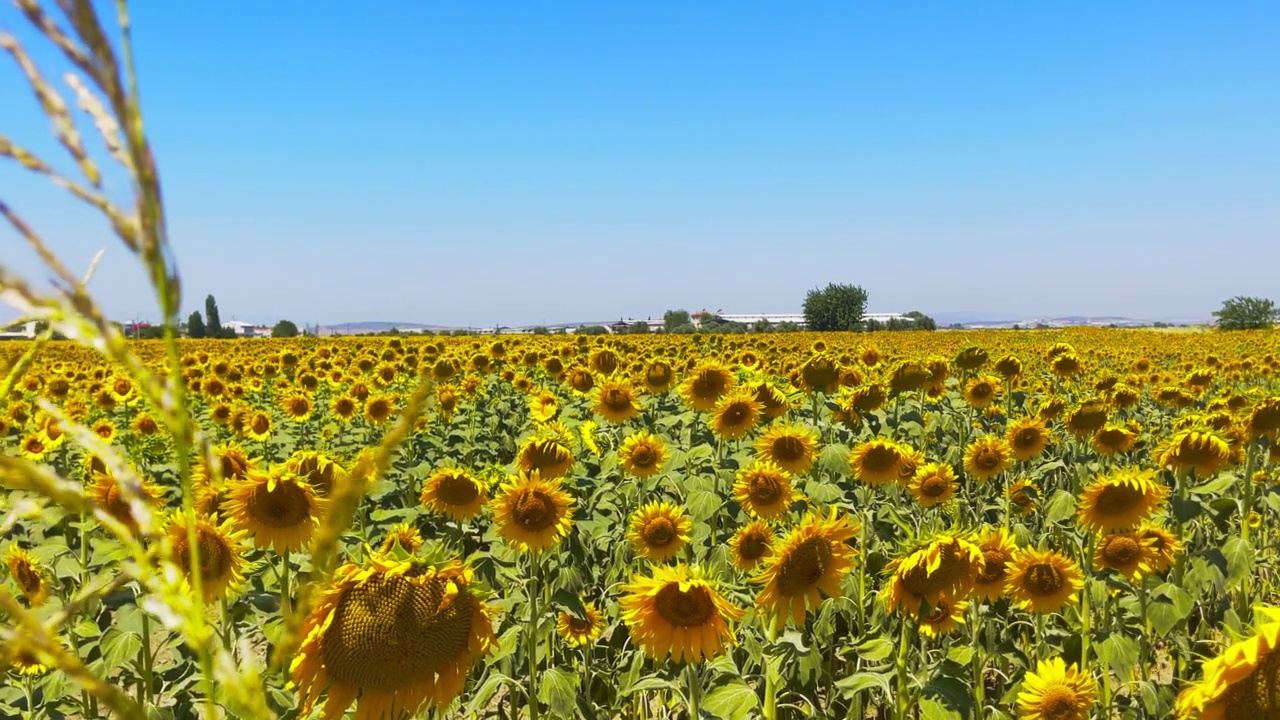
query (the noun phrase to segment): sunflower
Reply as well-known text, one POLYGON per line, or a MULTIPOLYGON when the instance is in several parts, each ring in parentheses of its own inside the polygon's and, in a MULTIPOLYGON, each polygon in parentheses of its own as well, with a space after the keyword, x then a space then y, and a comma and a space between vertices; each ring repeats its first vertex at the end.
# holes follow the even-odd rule
POLYGON ((933 604, 927 612, 921 614, 917 619, 919 631, 927 637, 938 637, 949 633, 957 629, 958 625, 964 623, 964 616, 969 606, 969 602, 962 600, 954 601, 948 598, 942 598, 937 603, 933 604))
POLYGON ((1280 438, 1280 396, 1273 396, 1265 399, 1255 405, 1246 422, 1246 430, 1251 438, 1267 437, 1274 446, 1280 438))
POLYGON ((971 406, 975 408, 982 408, 988 406, 997 399, 1000 393, 1001 382, 998 378, 983 375, 972 379, 966 384, 963 394, 964 400, 971 406))
POLYGON ((335 485, 346 479, 346 470, 340 465, 325 454, 315 451, 300 450, 292 454, 286 463, 289 470, 311 486, 320 497, 327 497, 335 485))
POLYGON ((951 466, 945 463, 929 463, 918 467, 907 488, 918 504, 927 507, 950 502, 954 498, 958 485, 958 480, 951 466))
POLYGON ((361 412, 360 404, 358 400, 347 394, 343 394, 335 396, 330 404, 330 408, 334 416, 341 422, 348 422, 361 412))
POLYGON ((4 647, 0 651, 0 672, 11 670, 17 673, 20 677, 29 678, 39 676, 48 672, 50 668, 34 647, 30 647, 22 640, 21 636, 17 636, 10 642, 6 642, 4 647))
POLYGON ((1151 556, 1148 560, 1152 572, 1158 573, 1163 572, 1173 567, 1177 558, 1184 551, 1184 544, 1177 537, 1161 526, 1148 523, 1144 523, 1135 530, 1135 534, 1142 539, 1151 541, 1151 556))
POLYGON ((583 601, 584 616, 580 618, 568 612, 563 611, 558 614, 556 624, 556 630, 560 637, 569 645, 573 647, 582 647, 591 644, 602 634, 604 627, 603 619, 594 604, 583 601))
POLYGON ((837 366, 833 359, 822 352, 809 358, 800 368, 798 375, 801 389, 810 392, 833 393, 837 388, 840 374, 837 366))
POLYGON ((557 397, 550 391, 542 390, 532 394, 529 400, 530 418, 536 422, 547 422, 555 418, 561 410, 557 397))
POLYGON ((389 529, 381 547, 381 553, 386 554, 391 553, 397 545, 410 555, 416 554, 423 544, 423 539, 417 529, 409 523, 399 523, 394 525, 389 529))
POLYGON ((291 680, 299 687, 303 715, 309 714, 321 693, 328 691, 323 718, 339 718, 358 699, 357 720, 374 720, 412 716, 427 702, 443 710, 462 692, 469 669, 477 658, 489 653, 496 642, 488 607, 472 586, 472 569, 456 561, 436 566, 375 556, 367 567, 351 564, 339 568, 302 628, 305 639, 290 667, 291 680))
POLYGON ((30 553, 18 546, 16 542, 11 542, 5 550, 4 560, 14 581, 31 607, 41 606, 48 598, 50 581, 44 568, 30 553))
POLYGON ((767 461, 757 461, 738 471, 733 487, 734 497, 749 515, 756 518, 775 518, 785 513, 798 496, 793 489, 791 475, 775 464, 767 461))
POLYGON ((777 424, 768 429, 755 443, 756 454, 760 459, 772 462, 793 475, 797 476, 805 474, 812 466, 817 452, 819 435, 814 428, 807 426, 784 424, 777 424))
POLYGON ((501 487, 498 494, 490 503, 497 521, 499 534, 519 551, 540 551, 552 548, 568 535, 573 526, 572 514, 576 503, 557 478, 544 479, 535 471, 509 478, 501 487))
POLYGON ((736 392, 725 395, 716 406, 710 420, 711 431, 721 439, 741 437, 753 430, 760 420, 762 407, 751 394, 744 392, 736 392))
POLYGON ((1079 599, 1077 593, 1084 585, 1083 574, 1078 564, 1070 558, 1055 551, 1027 548, 1015 551, 1010 561, 1006 582, 1006 590, 1016 606, 1028 611, 1049 613, 1058 611, 1065 606, 1076 604, 1079 599))
POLYGON ((964 456, 964 470, 970 476, 979 481, 985 481, 1002 473, 1012 465, 1012 451, 1010 445, 1002 438, 995 436, 985 436, 971 444, 966 450, 964 456))
MULTIPOLYGON (((86 490, 88 495, 98 507, 128 528, 136 536, 140 531, 138 520, 133 511, 134 507, 125 496, 117 479, 109 473, 95 472, 92 476, 92 481, 86 490)), ((163 492, 162 488, 145 479, 141 479, 140 483, 134 484, 131 488, 144 508, 148 511, 153 510, 159 506, 163 492)))
POLYGON ((622 586, 623 596, 619 602, 621 618, 628 625, 632 639, 651 657, 661 661, 669 656, 679 662, 691 662, 714 658, 723 653, 726 646, 735 643, 729 623, 741 619, 745 611, 733 605, 721 595, 700 569, 681 564, 674 566, 655 566, 650 576, 635 575, 631 583, 622 586))
POLYGON ((1023 368, 1021 361, 1015 356, 1011 355, 1006 355, 995 363, 994 368, 998 374, 1008 381, 1021 375, 1023 368))
POLYGON ((692 520, 682 508, 666 502, 654 501, 642 506, 632 515, 629 526, 628 538, 637 554, 650 560, 658 561, 668 559, 674 556, 690 541, 693 528, 692 520))
POLYGON ((775 631, 780 630, 791 616, 798 626, 804 622, 807 608, 816 609, 823 595, 830 597, 841 597, 840 581, 855 566, 855 551, 847 542, 858 533, 858 525, 833 510, 829 517, 816 512, 808 514, 777 543, 771 556, 767 558, 763 568, 751 581, 764 585, 756 600, 757 607, 772 616, 775 631))
POLYGON ((978 537, 978 544, 983 556, 982 568, 976 579, 973 589, 973 595, 995 602, 1006 593, 1006 580, 1009 570, 1008 564, 1017 548, 1012 536, 1005 528, 988 528, 978 537))
POLYGON ((640 410, 636 392, 629 382, 625 381, 606 381, 592 391, 593 411, 607 421, 617 424, 625 423, 638 415, 640 410))
POLYGON ((693 374, 680 384, 679 391, 684 400, 693 410, 702 412, 714 409, 722 397, 732 389, 734 384, 734 377, 728 369, 719 363, 711 362, 702 365, 693 371, 693 374))
POLYGON ((635 478, 647 478, 657 474, 661 471, 669 456, 665 443, 659 438, 646 430, 629 436, 624 440, 617 453, 619 463, 624 471, 635 478))
POLYGON ((228 520, 219 525, 210 517, 180 513, 170 519, 165 536, 166 547, 169 555, 185 575, 190 579, 191 557, 189 538, 189 530, 194 523, 199 554, 202 591, 204 603, 209 603, 224 596, 243 581, 242 569, 244 565, 243 550, 244 532, 236 529, 233 520, 228 520))
POLYGON ((901 393, 917 391, 924 387, 931 380, 931 372, 922 364, 912 360, 905 360, 898 363, 890 377, 889 382, 890 390, 896 393, 901 393))
POLYGON ((1135 532, 1120 532, 1105 535, 1098 539, 1093 562, 1094 570, 1112 569, 1120 573, 1132 582, 1152 570, 1151 562, 1155 554, 1153 539, 1143 537, 1135 532))
POLYGON ((311 398, 306 394, 299 392, 293 392, 283 397, 280 402, 281 407, 288 418, 293 421, 299 423, 304 422, 310 418, 313 412, 313 404, 311 398))
POLYGON ((521 470, 526 473, 536 472, 543 478, 558 478, 566 475, 576 462, 571 450, 558 436, 542 433, 529 438, 523 443, 517 455, 517 462, 521 470))
POLYGON ((863 442, 853 449, 849 461, 854 478, 868 485, 877 486, 899 481, 900 475, 900 467, 904 453, 904 448, 895 442, 876 438, 863 442))
POLYGON ((1076 665, 1066 666, 1062 658, 1053 658, 1047 661, 1039 661, 1036 671, 1025 675, 1021 690, 1018 695, 1019 717, 1025 720, 1089 720, 1091 707, 1097 696, 1097 684, 1090 675, 1080 672, 1076 665))
POLYGON ((1106 456, 1127 452, 1133 447, 1136 437, 1133 433, 1124 426, 1109 424, 1095 432, 1091 440, 1091 445, 1098 454, 1106 456))
POLYGON ((1107 475, 1099 476, 1085 487, 1077 513, 1080 524, 1100 533, 1131 528, 1156 511, 1167 496, 1168 488, 1155 480, 1155 471, 1132 468, 1123 468, 1107 475))
POLYGON ((1231 459, 1231 448, 1228 442, 1217 434, 1188 429, 1176 433, 1157 449, 1155 454, 1160 467, 1173 469, 1183 472, 1193 469, 1202 475, 1212 476, 1231 459))
POLYGON ((769 524, 761 520, 755 520, 737 530, 730 540, 729 545, 735 566, 747 573, 754 570, 758 564, 772 552, 776 539, 776 534, 769 524))
POLYGON ((1201 681, 1184 688, 1178 696, 1175 708, 1178 720, 1226 720, 1245 719, 1270 720, 1280 713, 1280 652, 1280 610, 1262 606, 1258 612, 1266 618, 1254 635, 1237 642, 1203 664, 1201 681))
POLYGON ((457 521, 470 519, 481 512, 488 501, 486 486, 471 473, 463 469, 450 467, 436 469, 425 481, 419 501, 431 512, 445 515, 457 521))
POLYGON ((261 548, 269 546, 281 554, 304 547, 309 543, 326 509, 326 501, 320 498, 312 486, 290 471, 286 464, 271 467, 270 472, 252 471, 245 479, 237 481, 229 488, 224 510, 235 522, 237 527, 252 536, 255 546, 261 548))
POLYGON ((775 419, 784 415, 791 409, 790 401, 785 392, 770 382, 764 381, 751 385, 748 389, 754 398, 761 406, 763 415, 769 419, 775 419))
POLYGON ((593 455, 599 457, 601 453, 600 447, 597 441, 597 434, 599 430, 599 425, 593 420, 588 420, 580 423, 578 427, 578 435, 581 441, 581 445, 593 455))
POLYGON ((49 445, 41 433, 32 433, 24 437, 19 447, 21 456, 26 459, 35 462, 39 462, 43 460, 50 449, 49 445))
POLYGON ((979 546, 962 536, 942 535, 923 544, 890 562, 883 571, 891 578, 882 592, 888 611, 899 611, 914 617, 920 617, 930 608, 945 599, 960 600, 969 594, 983 568, 984 557, 979 546))
POLYGON ((670 364, 659 360, 651 362, 645 369, 643 382, 648 393, 657 395, 664 393, 670 388, 674 378, 674 371, 670 364))
POLYGON ((1015 511, 1022 516, 1032 515, 1039 507, 1040 487, 1031 479, 1019 479, 1012 482, 1007 489, 1006 493, 1015 511))

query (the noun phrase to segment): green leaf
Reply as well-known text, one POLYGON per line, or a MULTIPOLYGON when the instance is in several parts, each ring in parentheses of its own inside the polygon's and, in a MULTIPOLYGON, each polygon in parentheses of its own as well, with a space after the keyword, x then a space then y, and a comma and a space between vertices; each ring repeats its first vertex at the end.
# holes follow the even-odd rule
POLYGON ((504 684, 516 682, 509 677, 497 672, 492 672, 482 685, 472 693, 464 711, 464 715, 472 716, 488 706, 490 701, 494 697, 504 684))
POLYGON ((552 714, 561 717, 572 717, 576 704, 576 696, 580 675, 558 667, 551 667, 543 672, 540 678, 538 693, 539 700, 548 706, 552 714))
POLYGON ((882 689, 886 695, 891 696, 890 674, 886 673, 858 672, 850 675, 835 682, 835 687, 840 690, 842 698, 851 698, 863 692, 876 688, 882 689))
POLYGON ((886 638, 876 638, 862 643, 855 648, 861 658, 869 662, 876 662, 881 661, 887 658, 894 652, 895 646, 894 642, 886 638))
POLYGON ((1227 563, 1227 581, 1229 585, 1235 585, 1249 576, 1252 572, 1256 563, 1256 555, 1252 542, 1238 537, 1230 540, 1225 544, 1222 551, 1227 563))
POLYGON ((1068 490, 1057 490, 1045 505, 1043 513, 1046 521, 1056 523, 1072 518, 1076 513, 1076 496, 1068 490))
POLYGON ((690 493, 686 503, 690 514, 693 519, 700 521, 706 521, 713 517, 722 507, 724 502, 717 494, 704 490, 698 490, 690 493))
POLYGON ((849 473, 849 458, 852 450, 844 444, 834 443, 825 447, 819 454, 816 461, 816 465, 820 472, 837 477, 846 477, 849 473))
POLYGON ((921 720, 961 720, 964 716, 960 713, 947 707, 944 703, 932 698, 926 697, 921 700, 919 704, 921 720))
POLYGON ((556 590, 552 598, 552 603, 557 606, 567 611, 576 618, 580 620, 585 620, 587 612, 584 604, 578 594, 563 588, 556 590))
POLYGON ((102 643, 104 666, 109 671, 123 666, 126 662, 135 660, 142 645, 142 640, 138 634, 131 632, 120 632, 112 630, 108 632, 102 643))
POLYGON ((1111 668, 1112 672, 1122 678, 1128 678, 1139 661, 1139 645, 1137 640, 1119 633, 1112 633, 1096 646, 1098 657, 1111 668))
POLYGON ((625 696, 639 692, 662 689, 669 690, 678 690, 677 686, 671 681, 656 675, 652 675, 641 678, 636 682, 624 688, 618 695, 625 696))
POLYGON ((725 718, 731 720, 741 720, 747 718, 751 712, 759 705, 759 700, 754 690, 741 680, 735 680, 714 690, 706 696, 703 700, 701 709, 717 718, 725 718))

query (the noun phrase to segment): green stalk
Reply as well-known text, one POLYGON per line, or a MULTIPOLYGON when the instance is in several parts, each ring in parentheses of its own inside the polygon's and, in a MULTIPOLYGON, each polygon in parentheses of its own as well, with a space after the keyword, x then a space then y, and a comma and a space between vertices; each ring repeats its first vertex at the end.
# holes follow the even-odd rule
POLYGON ((1146 577, 1142 576, 1137 583, 1137 588, 1139 599, 1140 616, 1142 631, 1139 636, 1140 648, 1139 666, 1141 671, 1141 677, 1144 682, 1149 680, 1148 660, 1150 651, 1148 634, 1149 630, 1148 615, 1148 601, 1146 587, 1146 577))
POLYGON ((34 702, 34 683, 35 681, 33 676, 28 675, 24 679, 24 687, 26 702, 26 717, 30 720, 36 718, 34 702))
POLYGON ((151 632, 149 614, 145 611, 141 611, 142 643, 139 650, 140 654, 143 692, 140 693, 140 704, 144 704, 151 699, 153 687, 153 660, 151 650, 151 632))
POLYGON ((701 681, 697 671, 697 666, 696 662, 689 662, 686 666, 685 670, 687 693, 686 699, 688 704, 689 715, 692 720, 697 720, 700 715, 701 691, 701 681))
POLYGON ((281 559, 281 569, 280 578, 282 615, 287 618, 291 613, 290 576, 289 553, 287 547, 282 554, 281 559))
POLYGON ((536 693, 535 680, 538 670, 537 651, 537 639, 539 580, 539 558, 535 552, 530 552, 530 571, 528 595, 529 609, 529 622, 526 640, 528 661, 529 677, 528 703, 530 720, 537 720, 540 714, 536 693))
POLYGON ((895 716, 897 720, 908 720, 911 704, 907 684, 907 658, 910 648, 910 620, 904 615, 901 620, 900 633, 900 642, 898 654, 896 661, 896 675, 897 679, 896 690, 897 712, 895 716))
MULTIPOLYGON (((765 675, 765 685, 764 704, 762 710, 764 720, 777 720, 777 692, 776 681, 770 669, 766 658, 763 662, 763 668, 765 675)), ((764 621, 767 623, 766 632, 768 641, 771 647, 776 640, 777 633, 771 617, 765 617, 764 621)))
POLYGON ((980 718, 985 716, 985 658, 981 642, 981 636, 983 620, 979 604, 975 602, 971 607, 971 615, 973 656, 974 692, 975 705, 974 718, 980 718))

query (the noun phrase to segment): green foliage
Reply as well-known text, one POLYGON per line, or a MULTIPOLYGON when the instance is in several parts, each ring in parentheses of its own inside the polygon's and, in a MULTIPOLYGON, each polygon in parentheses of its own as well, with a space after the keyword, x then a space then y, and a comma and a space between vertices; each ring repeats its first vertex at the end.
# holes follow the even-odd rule
POLYGON ((207 328, 199 311, 193 311, 188 319, 187 326, 187 331, 188 337, 195 339, 205 338, 207 335, 207 328))
POLYGON ((1220 330, 1238 330, 1269 329, 1280 321, 1280 309, 1272 300, 1255 297, 1238 296, 1225 301, 1221 309, 1212 313, 1217 318, 1216 325, 1220 330))
POLYGON ((665 332, 675 332, 678 327, 691 324, 691 318, 689 312, 680 308, 679 310, 669 310, 664 313, 663 320, 663 324, 665 332))
POLYGON ((206 331, 208 337, 217 338, 226 337, 224 329, 221 324, 220 317, 216 300, 212 294, 207 296, 205 303, 206 331))
POLYGON ((907 317, 914 321, 911 328, 915 330, 934 331, 937 329, 937 322, 931 317, 926 315, 919 311, 913 311, 903 314, 907 317))
POLYGON ((649 331, 649 326, 647 322, 643 321, 635 321, 628 326, 627 333, 630 334, 647 334, 649 331))
POLYGON ((854 331, 860 329, 868 297, 867 292, 858 286, 830 283, 824 288, 810 290, 804 301, 803 312, 809 329, 825 331, 854 331))
POLYGON ((586 335, 599 335, 608 334, 609 330, 601 325, 589 325, 578 328, 575 334, 586 335))
POLYGON ((272 337, 279 338, 285 338, 296 337, 299 333, 296 324, 288 320, 280 320, 273 328, 272 333, 272 337))

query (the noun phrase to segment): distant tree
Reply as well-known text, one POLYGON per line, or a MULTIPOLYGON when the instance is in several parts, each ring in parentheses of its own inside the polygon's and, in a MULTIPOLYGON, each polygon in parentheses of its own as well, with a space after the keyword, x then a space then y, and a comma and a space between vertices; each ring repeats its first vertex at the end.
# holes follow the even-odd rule
POLYGON ((288 320, 280 320, 273 328, 272 333, 272 337, 277 338, 288 338, 297 337, 299 333, 296 324, 288 320))
POLYGON ((532 328, 531 333, 535 335, 546 335, 550 334, 550 330, 544 326, 536 326, 532 328))
POLYGON ((714 329, 714 327, 725 323, 725 321, 718 313, 704 310, 694 314, 693 319, 698 326, 709 329, 714 329))
POLYGON ((213 338, 223 338, 227 336, 221 322, 217 304, 214 296, 211 294, 207 296, 205 303, 205 323, 207 336, 213 338))
POLYGON ((782 321, 776 324, 775 329, 778 332, 798 332, 801 328, 797 323, 789 321, 782 321))
POLYGON ((1155 321, 1152 327, 1157 328, 1168 328, 1172 326, 1167 322, 1155 321))
POLYGON ((138 339, 162 339, 164 336, 164 325, 149 325, 151 326, 141 327, 138 330, 138 339))
POLYGON ((777 331, 774 324, 766 318, 762 318, 759 322, 753 323, 750 329, 754 332, 764 333, 777 331))
POLYGON ((188 337, 197 339, 206 337, 207 333, 207 329, 199 311, 193 311, 188 319, 187 326, 187 331, 188 337))
POLYGON ((597 335, 608 334, 609 330, 605 327, 601 325, 587 325, 589 326, 584 326, 577 329, 576 333, 582 335, 597 335))
POLYGON ((649 324, 645 321, 635 321, 630 324, 627 330, 628 334, 645 334, 649 333, 649 324))
POLYGON ((678 310, 668 310, 664 313, 663 320, 664 330, 667 332, 675 332, 675 328, 684 325, 691 324, 691 319, 690 315, 686 310, 680 309, 678 310))
POLYGON ((697 332, 697 327, 690 322, 685 322, 670 329, 669 332, 676 334, 692 334, 697 332))
POLYGON ((803 311, 808 329, 822 331, 852 331, 860 329, 868 297, 867 292, 858 286, 830 283, 826 288, 810 290, 804 301, 803 311))
POLYGON ((1216 324, 1219 329, 1228 330, 1268 329, 1280 321, 1280 310, 1273 301, 1264 298, 1237 296, 1224 302, 1221 309, 1212 313, 1217 319, 1216 324))
POLYGON ((458 328, 453 330, 451 334, 455 336, 468 336, 472 334, 471 330, 464 328, 458 328))
POLYGON ((912 325, 912 329, 929 331, 933 331, 937 330, 937 324, 934 319, 918 311, 912 311, 904 314, 904 316, 913 320, 912 325))

